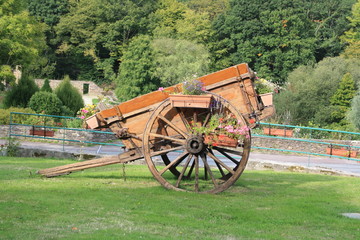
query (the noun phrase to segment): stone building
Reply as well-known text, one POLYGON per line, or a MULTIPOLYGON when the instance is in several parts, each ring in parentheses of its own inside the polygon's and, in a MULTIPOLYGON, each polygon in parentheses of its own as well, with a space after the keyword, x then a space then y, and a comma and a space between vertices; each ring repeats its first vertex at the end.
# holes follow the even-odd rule
MULTIPOLYGON (((72 80, 71 82, 72 86, 73 86, 82 94, 83 98, 85 104, 92 104, 92 99, 94 99, 102 95, 108 95, 108 94, 104 92, 105 91, 93 82, 89 81, 85 81, 75 80, 77 81, 72 80)), ((53 90, 55 90, 62 80, 49 80, 50 86, 53 90)), ((43 85, 45 80, 43 79, 35 79, 35 83, 41 88, 43 85)))

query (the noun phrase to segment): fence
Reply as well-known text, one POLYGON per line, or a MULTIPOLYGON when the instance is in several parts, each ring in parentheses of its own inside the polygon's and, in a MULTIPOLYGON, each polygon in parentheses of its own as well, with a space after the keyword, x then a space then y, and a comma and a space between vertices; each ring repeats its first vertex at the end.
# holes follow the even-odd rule
POLYGON ((83 144, 92 144, 99 145, 98 153, 101 149, 101 146, 105 145, 112 146, 123 147, 123 144, 113 143, 108 141, 113 141, 118 140, 113 132, 103 130, 101 131, 85 129, 81 127, 83 120, 79 118, 73 117, 38 114, 11 112, 10 117, 8 135, 10 137, 18 137, 31 138, 55 141, 59 141, 63 143, 63 151, 65 147, 65 142, 83 144))
POLYGON ((287 152, 301 154, 305 154, 321 156, 341 158, 356 161, 360 161, 357 157, 360 141, 352 141, 360 138, 360 133, 327 129, 307 127, 288 125, 265 123, 260 123, 260 128, 254 131, 252 135, 256 138, 266 138, 272 141, 279 140, 283 143, 285 142, 295 142, 297 146, 301 143, 305 143, 303 146, 310 148, 314 145, 326 147, 326 152, 322 153, 318 150, 313 151, 301 150, 287 149, 275 147, 255 146, 251 147, 254 149, 260 149, 265 150, 287 152), (342 140, 335 140, 327 139, 327 137, 333 137, 337 134, 337 138, 342 138, 342 140))
MULTIPOLYGON (((252 148, 261 150, 287 152, 291 153, 312 155, 341 158, 360 162, 360 160, 357 156, 360 146, 360 141, 352 141, 360 138, 360 133, 318 128, 266 123, 259 123, 260 128, 254 129, 252 134, 253 138, 252 148), (343 140, 332 140, 327 138, 340 138, 343 140)), ((79 118, 39 114, 19 113, 13 111, 10 115, 9 136, 14 137, 20 137, 45 139, 58 141, 67 142, 99 145, 99 151, 103 145, 123 147, 123 144, 111 143, 107 142, 109 139, 118 140, 113 132, 91 130, 75 127, 71 127, 74 123, 83 121, 79 118), (17 129, 19 127, 23 128, 21 130, 17 129)))

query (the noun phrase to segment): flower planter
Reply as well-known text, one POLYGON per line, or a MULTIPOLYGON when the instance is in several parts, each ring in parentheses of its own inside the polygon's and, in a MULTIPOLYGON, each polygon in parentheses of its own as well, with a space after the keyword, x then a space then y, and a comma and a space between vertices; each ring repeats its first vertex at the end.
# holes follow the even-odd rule
POLYGON ((347 157, 356 158, 358 153, 357 151, 350 151, 346 149, 342 148, 343 149, 327 148, 326 150, 326 154, 340 156, 347 157))
POLYGON ((37 136, 52 137, 54 136, 54 131, 50 130, 37 130, 31 129, 30 131, 30 135, 37 136))
POLYGON ((96 115, 97 114, 93 115, 86 119, 86 127, 87 125, 90 129, 94 129, 99 127, 100 125, 100 124, 97 117, 96 116, 96 115))
POLYGON ((264 128, 263 131, 264 134, 267 135, 281 136, 288 137, 292 137, 293 135, 293 130, 283 129, 264 128))
POLYGON ((273 105, 273 93, 268 93, 264 94, 261 94, 260 97, 262 101, 264 106, 269 106, 273 105))
POLYGON ((178 94, 180 95, 169 95, 170 102, 172 107, 177 107, 196 108, 209 108, 211 103, 212 97, 212 95, 182 95, 178 94))
POLYGON ((227 136, 222 134, 218 135, 211 134, 209 135, 205 135, 204 138, 204 143, 208 145, 217 146, 233 147, 237 147, 238 143, 238 140, 227 136))

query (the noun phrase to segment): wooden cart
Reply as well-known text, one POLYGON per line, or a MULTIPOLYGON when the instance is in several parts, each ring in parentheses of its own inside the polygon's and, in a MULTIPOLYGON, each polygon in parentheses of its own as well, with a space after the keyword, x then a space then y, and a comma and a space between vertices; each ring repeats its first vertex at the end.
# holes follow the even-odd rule
POLYGON ((49 177, 57 176, 84 169, 118 163, 125 163, 144 158, 154 177, 166 188, 183 191, 187 191, 217 193, 225 190, 234 184, 245 168, 249 157, 251 142, 251 136, 236 139, 235 145, 228 147, 224 142, 217 144, 207 142, 203 133, 195 130, 207 128, 210 120, 214 115, 233 116, 241 126, 256 127, 256 123, 274 113, 274 108, 271 102, 264 106, 261 96, 257 95, 254 86, 254 74, 247 64, 240 64, 199 78, 211 98, 211 102, 204 105, 204 100, 171 100, 169 93, 175 92, 181 88, 181 84, 166 88, 162 91, 155 91, 101 111, 87 120, 88 125, 94 129, 107 127, 111 129, 122 141, 126 148, 123 154, 66 165, 49 169, 39 170, 40 174, 49 177))

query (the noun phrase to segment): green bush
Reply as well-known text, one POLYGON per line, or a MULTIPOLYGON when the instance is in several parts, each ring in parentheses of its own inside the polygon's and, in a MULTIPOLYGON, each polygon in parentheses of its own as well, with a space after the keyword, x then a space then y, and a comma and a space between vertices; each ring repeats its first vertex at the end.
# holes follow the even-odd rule
POLYGON ((64 79, 55 90, 55 92, 59 99, 62 101, 63 105, 67 106, 71 111, 72 112, 72 116, 76 116, 75 115, 80 108, 84 107, 84 102, 82 98, 82 96, 78 90, 73 86, 71 84, 69 77, 65 77, 64 79))
POLYGON ((6 108, 13 107, 19 107, 23 108, 27 107, 29 101, 33 94, 39 90, 33 79, 28 78, 30 77, 25 76, 20 79, 18 84, 17 84, 13 87, 6 93, 5 98, 3 103, 6 108))
MULTIPOLYGON (((35 113, 32 109, 28 108, 22 108, 10 107, 12 108, 4 109, 0 109, 0 124, 3 125, 8 125, 10 122, 10 113, 13 112, 26 113, 30 113, 34 114, 35 113)), ((15 123, 22 124, 26 124, 29 118, 31 118, 31 116, 27 115, 13 114, 12 117, 12 122, 15 123)))
POLYGON ((56 94, 44 91, 39 91, 41 92, 36 92, 31 98, 29 102, 29 107, 35 111, 37 113, 44 113, 50 115, 60 115, 61 113, 63 104, 62 101, 58 98, 56 94))
POLYGON ((50 85, 49 79, 45 79, 44 83, 40 90, 41 91, 48 92, 52 92, 52 89, 50 85))

